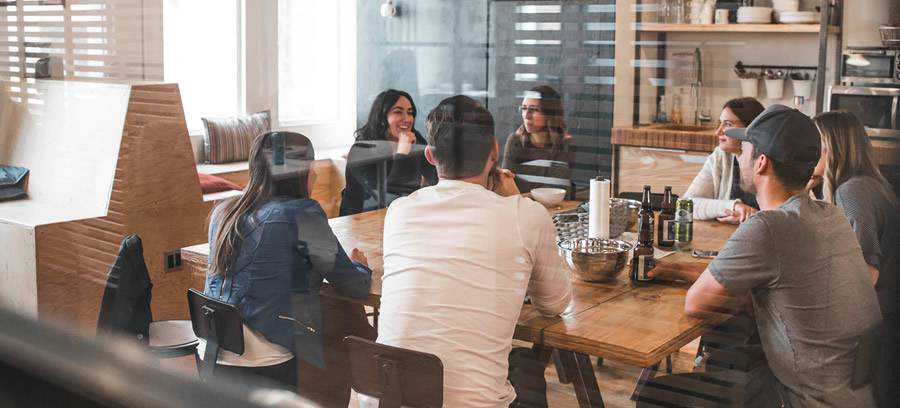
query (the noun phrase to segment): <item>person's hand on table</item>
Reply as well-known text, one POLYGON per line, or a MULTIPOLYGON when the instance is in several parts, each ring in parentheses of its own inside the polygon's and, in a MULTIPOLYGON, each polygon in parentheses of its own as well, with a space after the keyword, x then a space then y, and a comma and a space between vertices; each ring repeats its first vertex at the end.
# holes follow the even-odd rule
POLYGON ((493 183, 493 191, 498 194, 505 197, 521 194, 515 182, 515 173, 506 169, 498 169, 493 183))
POLYGON ((414 144, 416 140, 414 132, 404 132, 399 135, 397 150, 396 154, 402 154, 406 155, 410 153, 414 144))
POLYGON ((717 220, 724 223, 739 224, 747 220, 752 215, 759 211, 754 208, 743 203, 735 203, 733 210, 725 210, 726 215, 723 217, 718 217, 717 220))
POLYGON ((369 267, 365 253, 357 248, 353 248, 350 257, 351 260, 356 262, 364 266, 369 267))

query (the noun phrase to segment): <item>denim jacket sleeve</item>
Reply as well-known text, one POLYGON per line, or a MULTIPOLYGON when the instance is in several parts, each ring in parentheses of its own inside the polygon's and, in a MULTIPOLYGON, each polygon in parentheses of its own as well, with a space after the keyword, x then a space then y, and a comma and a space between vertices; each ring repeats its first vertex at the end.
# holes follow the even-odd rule
POLYGON ((350 260, 331 229, 329 225, 325 214, 321 207, 316 203, 303 212, 303 220, 298 220, 299 232, 299 245, 305 246, 311 265, 311 284, 316 285, 321 284, 321 278, 327 279, 341 293, 356 298, 364 298, 369 295, 371 283, 371 271, 367 268, 350 260))

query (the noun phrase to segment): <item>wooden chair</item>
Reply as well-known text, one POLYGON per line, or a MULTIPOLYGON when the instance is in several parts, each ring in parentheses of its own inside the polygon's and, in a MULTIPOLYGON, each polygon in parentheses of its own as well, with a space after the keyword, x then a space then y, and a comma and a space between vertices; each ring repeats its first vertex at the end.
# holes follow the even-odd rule
POLYGON ((147 345, 151 352, 162 358, 174 358, 193 354, 198 342, 191 329, 190 321, 182 320, 152 321, 150 306, 152 285, 144 259, 142 240, 136 235, 129 235, 123 239, 116 261, 109 269, 106 286, 102 299, 97 324, 99 333, 109 332, 126 334, 147 345))
POLYGON ((197 337, 206 340, 206 345, 202 361, 197 361, 201 380, 206 380, 212 377, 218 358, 219 350, 224 349, 239 355, 244 353, 243 320, 239 310, 234 306, 206 296, 192 288, 188 290, 188 302, 193 330, 197 337))
POLYGON ((441 360, 434 355, 380 344, 354 336, 348 336, 344 340, 348 350, 352 376, 351 381, 353 389, 359 393, 379 398, 379 408, 391 408, 410 407, 414 408, 441 407, 443 403, 443 366, 441 360))

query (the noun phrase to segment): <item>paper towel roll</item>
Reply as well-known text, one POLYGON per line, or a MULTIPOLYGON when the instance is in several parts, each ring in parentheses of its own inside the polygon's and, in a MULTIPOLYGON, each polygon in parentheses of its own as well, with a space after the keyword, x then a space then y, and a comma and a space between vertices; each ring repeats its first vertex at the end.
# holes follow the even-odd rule
POLYGON ((588 238, 596 238, 609 239, 609 222, 610 206, 609 202, 610 196, 610 181, 603 179, 598 178, 590 180, 589 203, 589 213, 588 238))

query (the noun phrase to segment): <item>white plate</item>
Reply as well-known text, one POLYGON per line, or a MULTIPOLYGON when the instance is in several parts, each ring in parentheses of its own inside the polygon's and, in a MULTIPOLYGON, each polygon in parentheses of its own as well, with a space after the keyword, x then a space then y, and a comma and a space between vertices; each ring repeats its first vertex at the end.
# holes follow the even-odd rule
POLYGON ((751 18, 738 18, 737 22, 743 24, 767 24, 771 23, 771 19, 751 18))
POLYGON ((813 23, 817 23, 819 20, 819 14, 814 12, 781 12, 778 17, 778 21, 781 23, 792 24, 813 23))
POLYGON ((778 22, 785 24, 813 24, 819 22, 817 18, 781 18, 778 22))

